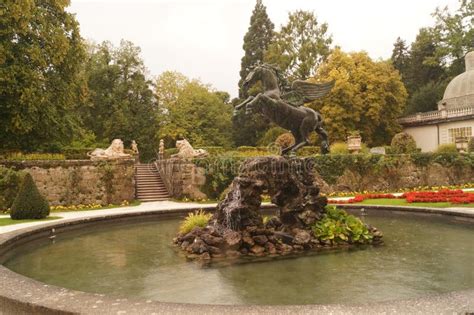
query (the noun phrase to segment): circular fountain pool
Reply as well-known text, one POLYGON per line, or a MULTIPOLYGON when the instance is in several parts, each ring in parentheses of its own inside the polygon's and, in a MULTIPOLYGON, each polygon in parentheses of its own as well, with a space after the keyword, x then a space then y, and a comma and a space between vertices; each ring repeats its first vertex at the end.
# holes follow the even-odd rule
POLYGON ((362 219, 384 231, 384 246, 346 251, 327 252, 305 256, 282 258, 257 262, 238 262, 231 264, 216 263, 208 267, 187 261, 171 243, 180 220, 169 219, 149 222, 111 225, 83 229, 58 235, 54 243, 47 239, 30 242, 16 248, 3 264, 14 271, 45 283, 82 291, 148 299, 167 302, 210 304, 328 304, 332 303, 357 304, 419 297, 427 295, 474 288, 474 273, 471 268, 474 257, 474 228, 472 224, 455 222, 445 217, 410 215, 396 216, 383 211, 384 214, 371 214, 362 219))

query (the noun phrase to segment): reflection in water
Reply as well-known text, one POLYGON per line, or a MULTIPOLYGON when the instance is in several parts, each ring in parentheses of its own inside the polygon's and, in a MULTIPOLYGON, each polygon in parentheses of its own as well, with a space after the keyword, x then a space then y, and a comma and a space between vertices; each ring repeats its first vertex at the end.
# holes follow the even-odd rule
POLYGON ((218 264, 208 267, 201 267, 198 263, 186 261, 181 252, 170 245, 179 222, 175 220, 118 225, 90 229, 58 236, 55 243, 37 242, 21 246, 5 265, 15 271, 47 283, 79 290, 176 302, 222 304, 294 304, 317 303, 361 303, 406 298, 474 287, 474 271, 471 264, 474 259, 474 229, 466 224, 449 224, 436 218, 411 216, 396 217, 392 216, 380 217, 371 215, 364 217, 365 221, 378 227, 384 232, 385 245, 381 247, 368 247, 364 249, 322 253, 315 255, 258 262, 227 265, 218 264))

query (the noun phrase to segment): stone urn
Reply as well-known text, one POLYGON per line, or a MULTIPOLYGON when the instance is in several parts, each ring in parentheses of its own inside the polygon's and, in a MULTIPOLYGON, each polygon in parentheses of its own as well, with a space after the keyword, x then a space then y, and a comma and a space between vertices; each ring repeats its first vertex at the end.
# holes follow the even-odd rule
POLYGON ((360 152, 361 148, 361 143, 362 143, 361 139, 362 139, 360 135, 352 135, 347 137, 347 141, 348 149, 351 153, 356 154, 360 152))
POLYGON ((469 140, 468 137, 456 137, 455 141, 456 149, 461 153, 466 153, 468 148, 468 144, 469 140))

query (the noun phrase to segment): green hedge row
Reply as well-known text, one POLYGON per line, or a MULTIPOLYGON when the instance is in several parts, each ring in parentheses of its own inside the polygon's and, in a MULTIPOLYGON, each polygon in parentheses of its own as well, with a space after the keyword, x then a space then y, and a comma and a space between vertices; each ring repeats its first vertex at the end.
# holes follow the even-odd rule
MULTIPOLYGON (((425 167, 433 163, 437 163, 444 166, 449 167, 453 166, 460 167, 470 167, 474 169, 474 155, 470 154, 445 153, 441 154, 433 153, 417 153, 408 155, 374 155, 370 154, 340 155, 319 155, 307 158, 313 160, 315 168, 324 180, 329 184, 334 184, 347 168, 362 174, 369 172, 374 172, 402 167, 406 162, 411 162, 419 167, 425 167)), ((244 157, 211 157, 202 159, 195 159, 194 162, 197 166, 203 167, 206 171, 206 184, 200 189, 211 199, 219 198, 225 189, 229 186, 233 179, 238 173, 239 167, 246 158, 244 157)))

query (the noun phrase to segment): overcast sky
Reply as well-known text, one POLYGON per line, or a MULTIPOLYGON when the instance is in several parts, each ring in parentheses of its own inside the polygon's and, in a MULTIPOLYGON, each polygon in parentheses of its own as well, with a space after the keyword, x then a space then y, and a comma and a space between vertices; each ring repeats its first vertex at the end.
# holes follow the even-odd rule
MULTIPOLYGON (((143 60, 151 75, 157 75, 167 70, 178 71, 192 78, 198 78, 219 90, 227 91, 233 96, 237 96, 237 83, 239 79, 240 61, 243 55, 243 38, 249 26, 250 18, 256 0, 73 0, 68 10, 76 15, 80 25, 82 36, 96 42, 108 40, 117 45, 121 39, 126 39, 141 47, 143 60)), ((458 0, 271 0, 263 0, 270 18, 278 30, 281 24, 286 23, 289 12, 299 9, 314 11, 319 21, 327 22, 335 44, 340 46, 346 51, 366 50, 373 59, 390 57, 394 41, 399 35, 409 43, 413 41, 420 27, 432 25, 434 20, 431 16, 437 6, 454 9, 458 7, 458 0)))

